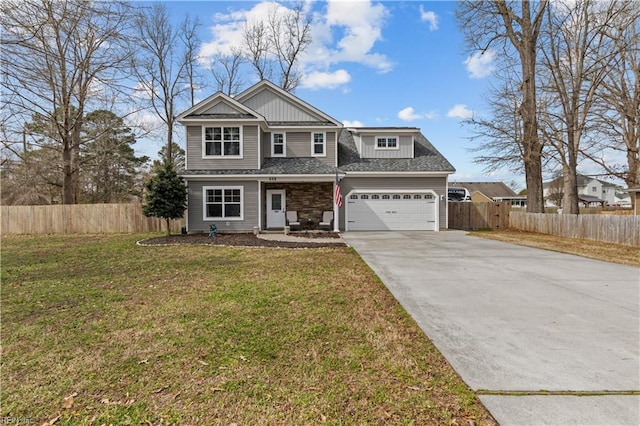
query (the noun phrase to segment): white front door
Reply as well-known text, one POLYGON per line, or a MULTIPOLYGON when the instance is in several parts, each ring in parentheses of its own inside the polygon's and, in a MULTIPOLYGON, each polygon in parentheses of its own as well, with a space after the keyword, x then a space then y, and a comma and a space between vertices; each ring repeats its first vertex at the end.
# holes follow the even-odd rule
POLYGON ((267 223, 267 228, 282 228, 285 226, 286 206, 286 190, 266 190, 267 200, 267 215, 266 219, 267 223))

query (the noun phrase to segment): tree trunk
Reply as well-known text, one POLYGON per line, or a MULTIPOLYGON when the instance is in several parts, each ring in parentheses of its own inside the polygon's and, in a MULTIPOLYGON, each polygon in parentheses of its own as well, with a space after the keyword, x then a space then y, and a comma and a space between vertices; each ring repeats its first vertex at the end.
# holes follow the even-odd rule
POLYGON ((75 194, 73 180, 73 168, 72 153, 67 141, 63 145, 62 157, 63 163, 63 180, 62 184, 63 188, 63 204, 75 204, 76 201, 74 195, 75 194))
POLYGON ((170 236, 171 234, 170 223, 170 219, 166 218, 165 220, 166 222, 167 236, 170 236))
POLYGON ((532 213, 544 213, 544 206, 542 176, 542 146, 539 139, 538 130, 535 71, 536 57, 536 42, 525 37, 523 41, 524 47, 520 53, 524 80, 522 84, 523 101, 519 111, 523 125, 523 138, 527 193, 527 204, 526 211, 532 213))

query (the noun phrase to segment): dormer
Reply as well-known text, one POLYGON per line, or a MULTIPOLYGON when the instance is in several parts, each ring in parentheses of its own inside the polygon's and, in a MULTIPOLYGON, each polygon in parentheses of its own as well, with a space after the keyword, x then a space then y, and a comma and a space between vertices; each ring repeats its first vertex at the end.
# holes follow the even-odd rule
POLYGON ((360 157, 364 159, 371 158, 377 158, 412 159, 415 155, 415 138, 419 133, 419 129, 415 128, 372 128, 352 128, 348 129, 353 135, 354 141, 360 157))

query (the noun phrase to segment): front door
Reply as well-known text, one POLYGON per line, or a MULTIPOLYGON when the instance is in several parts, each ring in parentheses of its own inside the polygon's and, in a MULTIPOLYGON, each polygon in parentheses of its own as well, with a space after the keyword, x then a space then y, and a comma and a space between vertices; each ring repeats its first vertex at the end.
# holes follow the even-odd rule
POLYGON ((267 228, 284 228, 285 224, 286 208, 286 190, 266 190, 267 200, 267 228))

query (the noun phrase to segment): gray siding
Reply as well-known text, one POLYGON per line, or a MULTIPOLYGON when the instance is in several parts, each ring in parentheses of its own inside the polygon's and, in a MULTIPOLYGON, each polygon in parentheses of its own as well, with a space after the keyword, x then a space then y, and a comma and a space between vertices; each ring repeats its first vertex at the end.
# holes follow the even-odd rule
POLYGON ((205 114, 237 114, 239 111, 231 106, 227 104, 224 102, 220 102, 203 112, 205 114))
POLYGON ((265 117, 268 121, 281 122, 302 122, 316 122, 320 121, 319 119, 288 100, 275 93, 270 90, 265 88, 242 102, 245 105, 265 117))
MULTIPOLYGON (((347 176, 340 182, 341 192, 346 203, 350 191, 355 190, 393 190, 397 191, 408 190, 433 190, 438 195, 439 223, 440 229, 446 229, 447 208, 446 185, 446 177, 409 177, 405 178, 401 177, 351 177, 347 176), (440 200, 440 195, 444 195, 443 200, 440 200)), ((340 210, 339 221, 339 226, 341 230, 345 230, 345 204, 340 210)))
MULTIPOLYGON (((311 152, 312 152, 311 131, 306 132, 302 131, 300 132, 286 132, 286 153, 288 158, 300 157, 305 158, 312 157, 311 152)), ((320 161, 333 166, 335 163, 336 132, 325 132, 326 142, 326 157, 316 157, 320 161)), ((263 133, 263 153, 265 158, 271 157, 271 133, 263 133)))
POLYGON ((254 226, 258 226, 258 182, 234 181, 216 181, 198 182, 190 181, 188 184, 188 196, 187 227, 189 232, 209 232, 210 225, 215 223, 220 232, 252 232, 254 226), (203 221, 203 186, 243 186, 244 208, 244 221, 203 221))
MULTIPOLYGON (((187 126, 187 145, 186 150, 188 170, 201 170, 254 169, 258 168, 259 147, 258 144, 258 134, 259 128, 255 125, 242 125, 243 149, 243 159, 228 159, 222 158, 218 159, 202 158, 202 126, 187 126)), ((211 126, 224 126, 226 123, 212 123, 211 126)), ((234 126, 227 123, 226 125, 234 126)))
MULTIPOLYGON (((361 139, 361 145, 360 150, 362 158, 413 158, 414 156, 413 137, 405 135, 399 137, 398 144, 400 149, 376 149, 376 136, 370 135, 364 135, 361 139)), ((382 136, 389 136, 393 137, 395 135, 379 135, 382 136)))

